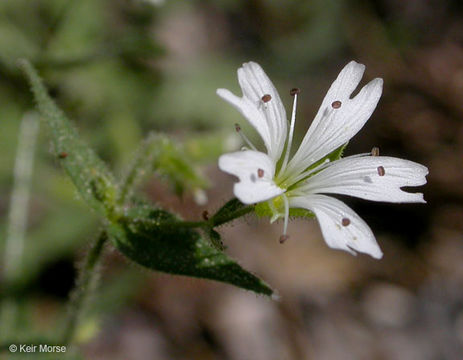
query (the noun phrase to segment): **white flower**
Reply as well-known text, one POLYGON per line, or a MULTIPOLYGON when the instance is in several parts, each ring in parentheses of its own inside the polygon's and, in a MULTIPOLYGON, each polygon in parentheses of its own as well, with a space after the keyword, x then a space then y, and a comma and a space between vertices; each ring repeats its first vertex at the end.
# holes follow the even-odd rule
POLYGON ((379 156, 378 149, 374 148, 371 153, 357 155, 331 161, 327 156, 348 142, 363 126, 374 111, 382 92, 382 79, 376 78, 363 87, 355 97, 351 98, 363 75, 366 66, 351 61, 341 72, 328 91, 314 120, 293 157, 289 159, 294 129, 298 89, 293 89, 290 94, 295 96, 289 130, 284 106, 273 84, 259 65, 253 62, 245 63, 238 71, 238 78, 243 94, 241 98, 224 89, 218 89, 217 94, 238 109, 262 137, 267 153, 258 151, 243 134, 242 136, 251 149, 222 155, 219 160, 219 169, 240 178, 234 186, 234 194, 242 203, 249 204, 266 202, 273 213, 272 221, 284 217, 284 230, 280 242, 287 239, 287 227, 290 208, 306 209, 315 214, 325 240, 330 247, 345 250, 353 254, 357 251, 369 254, 375 258, 382 258, 382 253, 369 226, 351 209, 338 199, 323 194, 340 194, 363 198, 369 200, 401 203, 406 202, 424 203, 423 194, 405 192, 400 187, 425 185, 428 170, 425 166, 409 161, 396 158, 379 156))

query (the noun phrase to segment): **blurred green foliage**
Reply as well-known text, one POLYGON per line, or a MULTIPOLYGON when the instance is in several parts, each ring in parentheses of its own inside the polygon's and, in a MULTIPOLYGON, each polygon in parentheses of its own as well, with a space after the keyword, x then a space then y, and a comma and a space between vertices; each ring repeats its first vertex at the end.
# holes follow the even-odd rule
MULTIPOLYGON (((146 130, 163 128, 162 111, 158 111, 155 100, 178 80, 169 80, 162 76, 156 61, 164 53, 153 32, 158 14, 157 8, 141 1, 132 2, 52 0, 26 1, 7 0, 0 3, 0 142, 2 149, 0 156, 1 231, 0 254, 3 254, 9 194, 11 190, 13 165, 20 119, 32 106, 31 96, 25 79, 21 77, 17 64, 18 58, 27 58, 41 70, 54 97, 69 116, 77 119, 80 132, 106 161, 118 168, 119 173, 128 166, 132 155, 146 130)), ((36 284, 43 270, 60 259, 72 257, 98 228, 97 218, 80 202, 71 183, 63 177, 58 164, 70 160, 72 151, 55 144, 54 158, 47 153, 48 142, 45 136, 40 136, 33 180, 30 223, 28 229, 20 277, 14 287, 23 305, 34 310, 37 298, 25 296, 36 284), (60 158, 60 153, 66 153, 66 157, 60 158)), ((200 131, 197 136, 189 136, 185 147, 189 147, 195 163, 201 163, 224 150, 222 124, 216 119, 213 111, 195 106, 195 102, 180 106, 164 99, 164 108, 199 110, 196 114, 187 111, 172 115, 180 122, 165 128, 174 134, 190 119, 199 124, 204 123, 205 118, 216 122, 215 129, 219 131, 219 136, 204 131, 204 125, 191 127, 200 131)), ((187 172, 190 164, 169 161, 176 150, 173 145, 165 144, 165 150, 157 165, 165 169, 164 174, 178 192, 182 190, 182 177, 191 179, 187 187, 193 189, 202 187, 205 183, 187 172)), ((28 336, 36 332, 45 330, 44 324, 34 324, 33 316, 27 316, 28 312, 21 310, 14 336, 28 336)), ((56 288, 69 287, 69 279, 57 278, 56 288)), ((122 288, 117 296, 128 295, 137 287, 122 288)), ((76 168, 76 178, 85 174, 76 168)), ((205 85, 202 91, 211 91, 205 85)), ((182 129, 178 136, 185 137, 182 129)), ((163 118, 171 120, 170 115, 163 118)))

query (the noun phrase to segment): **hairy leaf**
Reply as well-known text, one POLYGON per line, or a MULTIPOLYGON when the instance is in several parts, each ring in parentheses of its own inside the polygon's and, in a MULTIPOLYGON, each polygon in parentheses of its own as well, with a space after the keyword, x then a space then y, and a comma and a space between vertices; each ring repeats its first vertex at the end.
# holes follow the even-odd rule
POLYGON ((26 60, 20 60, 20 66, 26 75, 30 83, 33 94, 39 110, 50 132, 55 155, 74 184, 82 197, 92 208, 103 214, 109 215, 113 209, 115 202, 117 190, 113 176, 104 163, 94 152, 90 147, 81 140, 76 130, 66 116, 56 105, 50 97, 42 81, 33 66, 26 60))
POLYGON ((208 279, 229 283, 242 288, 250 290, 256 293, 271 296, 274 292, 267 284, 254 275, 245 270, 232 259, 222 252, 211 245, 209 241, 202 238, 199 233, 189 228, 181 226, 179 221, 175 216, 164 211, 147 206, 139 206, 128 211, 125 217, 111 224, 107 230, 116 247, 130 259, 138 264, 150 269, 168 273, 208 279))

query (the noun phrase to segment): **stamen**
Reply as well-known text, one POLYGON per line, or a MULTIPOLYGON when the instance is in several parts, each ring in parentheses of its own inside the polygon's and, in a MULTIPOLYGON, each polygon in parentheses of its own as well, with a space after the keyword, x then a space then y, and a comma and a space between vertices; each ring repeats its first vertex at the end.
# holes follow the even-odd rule
POLYGON ((294 88, 290 90, 290 95, 292 96, 297 95, 302 91, 298 88, 294 88))
POLYGON ((287 235, 287 229, 289 217, 289 202, 287 196, 283 194, 282 197, 284 201, 284 224, 283 233, 280 237, 279 241, 281 242, 279 243, 284 243, 288 238, 289 240, 289 235, 287 235))
POLYGON ((337 100, 335 101, 331 104, 332 108, 337 109, 339 109, 341 107, 342 103, 341 101, 337 100))
POLYGON ((240 135, 242 139, 249 147, 255 151, 257 151, 256 147, 255 147, 247 137, 241 130, 242 130, 239 124, 237 122, 235 125, 235 129, 239 135, 240 135))
MULTIPOLYGON (((343 158, 333 161, 326 159, 321 163, 315 167, 311 169, 301 172, 299 175, 295 176, 289 176, 283 179, 282 181, 287 182, 285 183, 293 184, 298 182, 316 172, 320 171, 333 164, 339 161, 342 161, 347 158, 343 158)), ((371 153, 362 153, 358 154, 352 155, 348 157, 349 159, 363 157, 371 155, 371 153)))
POLYGON ((325 159, 322 163, 313 168, 302 173, 294 177, 290 177, 286 179, 286 182, 293 184, 298 182, 303 179, 309 176, 313 173, 319 171, 320 171, 327 167, 330 162, 330 160, 329 159, 325 159))
POLYGON ((379 156, 380 153, 380 149, 377 147, 373 147, 371 151, 371 156, 379 156))
POLYGON ((257 170, 258 177, 261 178, 264 176, 264 170, 260 168, 257 170))
POLYGON ((297 95, 300 93, 300 89, 296 88, 293 88, 290 92, 290 94, 294 96, 292 113, 287 145, 284 160, 282 164, 280 172, 282 173, 285 169, 289 160, 290 151, 291 149, 293 136, 294 132, 295 122, 297 103, 297 95))
POLYGON ((383 166, 379 166, 377 169, 378 175, 380 176, 384 176, 385 174, 385 170, 383 166))
POLYGON ((351 222, 349 218, 343 218, 341 224, 342 222, 342 226, 347 227, 351 222))
POLYGON ((265 103, 269 102, 272 98, 270 94, 266 94, 262 96, 261 100, 265 103))

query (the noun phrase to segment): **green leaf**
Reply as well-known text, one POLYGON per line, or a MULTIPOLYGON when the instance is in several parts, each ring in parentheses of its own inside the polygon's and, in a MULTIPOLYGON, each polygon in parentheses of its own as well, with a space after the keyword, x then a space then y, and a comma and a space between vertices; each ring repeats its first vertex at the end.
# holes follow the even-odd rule
POLYGON ((123 254, 136 263, 150 269, 173 274, 209 279, 227 283, 262 294, 269 296, 273 295, 273 290, 264 282, 256 276, 245 270, 232 259, 211 245, 209 241, 202 238, 198 232, 186 227, 182 227, 181 223, 175 216, 164 211, 147 206, 140 206, 128 210, 125 217, 120 220, 109 225, 108 232, 114 244, 123 254))
POLYGON ((192 163, 185 151, 178 145, 164 135, 151 133, 142 144, 135 157, 133 164, 124 181, 124 185, 120 194, 119 202, 124 203, 128 197, 131 197, 135 189, 147 176, 151 175, 154 171, 166 179, 172 185, 177 194, 182 194, 185 189, 192 191, 206 187, 206 182, 191 164, 192 163))
POLYGON ((90 147, 81 140, 76 130, 66 116, 55 104, 48 94, 44 85, 33 66, 26 60, 20 60, 19 65, 26 75, 29 81, 39 110, 50 132, 55 155, 74 184, 82 197, 87 203, 91 207, 100 213, 110 216, 114 208, 117 192, 113 176, 104 163, 94 152, 90 147))

